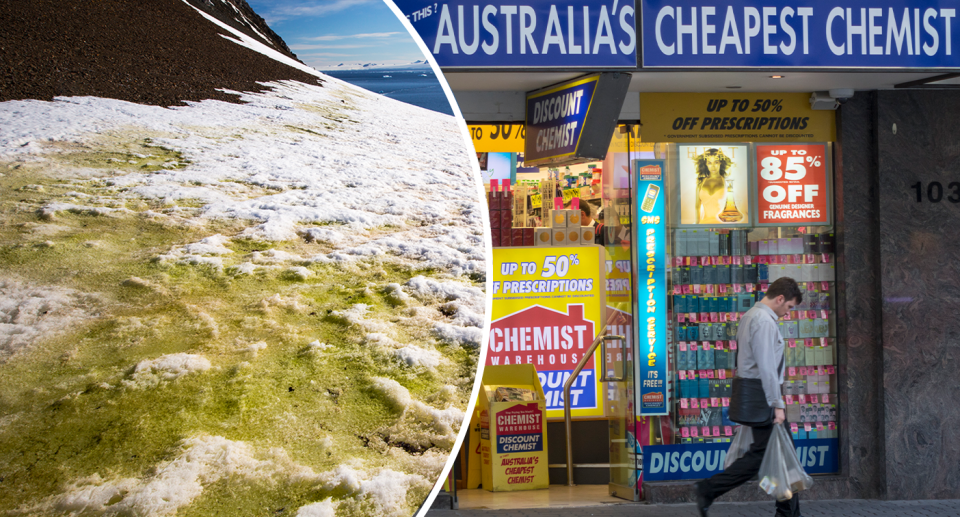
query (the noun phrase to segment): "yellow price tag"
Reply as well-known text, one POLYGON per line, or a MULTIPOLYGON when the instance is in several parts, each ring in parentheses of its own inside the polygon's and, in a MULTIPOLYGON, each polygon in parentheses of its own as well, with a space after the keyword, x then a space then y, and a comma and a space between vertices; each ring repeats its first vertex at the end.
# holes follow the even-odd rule
POLYGON ((579 189, 566 189, 562 191, 562 195, 563 203, 567 205, 573 197, 579 197, 579 189))
POLYGON ((541 208, 542 206, 542 195, 540 194, 534 194, 530 196, 531 204, 531 208, 541 208))

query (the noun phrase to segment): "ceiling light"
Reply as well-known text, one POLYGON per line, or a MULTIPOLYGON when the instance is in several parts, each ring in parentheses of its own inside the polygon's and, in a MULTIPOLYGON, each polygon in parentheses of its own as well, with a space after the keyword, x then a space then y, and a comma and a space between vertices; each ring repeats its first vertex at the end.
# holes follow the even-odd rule
POLYGON ((785 77, 782 75, 773 75, 769 77, 773 79, 780 79, 785 77))

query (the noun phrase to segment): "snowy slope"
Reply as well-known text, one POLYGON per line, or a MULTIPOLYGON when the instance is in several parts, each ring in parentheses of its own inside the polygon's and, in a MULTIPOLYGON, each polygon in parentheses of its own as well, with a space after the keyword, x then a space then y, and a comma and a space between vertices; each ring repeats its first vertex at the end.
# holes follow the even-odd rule
POLYGON ((264 504, 318 515, 409 515, 428 492, 456 437, 471 388, 484 319, 482 209, 461 134, 453 118, 384 98, 325 76, 323 87, 291 82, 270 84, 267 94, 241 93, 244 105, 209 100, 169 109, 94 97, 0 103, 0 287, 0 374, 11 381, 0 387, 0 464, 9 465, 0 494, 0 513, 102 515, 169 515, 229 508, 260 514, 264 504))

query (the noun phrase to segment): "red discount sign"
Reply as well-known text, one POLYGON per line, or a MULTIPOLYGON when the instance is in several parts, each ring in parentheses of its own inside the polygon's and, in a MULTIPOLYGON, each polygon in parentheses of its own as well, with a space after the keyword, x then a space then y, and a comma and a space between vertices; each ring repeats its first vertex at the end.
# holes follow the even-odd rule
POLYGON ((826 158, 826 146, 822 144, 776 145, 757 145, 757 158, 758 212, 760 224, 790 225, 795 224, 829 224, 828 181, 826 158))

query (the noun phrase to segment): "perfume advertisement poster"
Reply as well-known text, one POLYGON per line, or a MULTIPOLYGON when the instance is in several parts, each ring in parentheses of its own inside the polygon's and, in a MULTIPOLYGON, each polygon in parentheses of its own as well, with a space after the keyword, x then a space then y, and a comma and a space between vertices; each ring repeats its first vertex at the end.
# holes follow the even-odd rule
POLYGON ((680 193, 680 225, 699 225, 711 227, 740 226, 750 223, 749 188, 749 165, 750 159, 747 145, 679 145, 678 150, 680 193))

